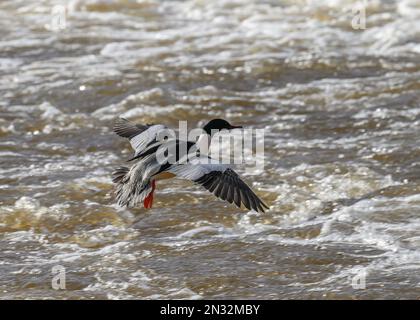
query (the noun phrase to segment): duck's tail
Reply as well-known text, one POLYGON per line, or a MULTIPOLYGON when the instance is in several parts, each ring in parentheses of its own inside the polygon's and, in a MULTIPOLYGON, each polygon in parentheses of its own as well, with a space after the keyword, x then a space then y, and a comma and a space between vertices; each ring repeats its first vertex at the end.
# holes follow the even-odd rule
POLYGON ((121 206, 133 207, 142 201, 145 208, 151 208, 153 200, 153 192, 155 188, 155 183, 153 177, 160 169, 161 165, 156 160, 153 154, 145 157, 136 163, 131 168, 125 167, 120 167, 115 170, 112 175, 113 177, 112 181, 116 184, 116 196, 118 204, 121 206))
POLYGON ((134 170, 130 170, 129 168, 125 167, 118 167, 112 174, 113 178, 112 182, 116 183, 116 189, 115 191, 118 205, 124 207, 122 206, 132 207, 136 206, 139 202, 145 201, 144 204, 145 208, 151 208, 153 200, 153 185, 150 179, 146 180, 138 180, 133 177, 135 174, 134 170))
POLYGON ((115 169, 112 174, 112 182, 117 184, 121 182, 125 175, 129 172, 129 168, 127 167, 119 167, 115 169))

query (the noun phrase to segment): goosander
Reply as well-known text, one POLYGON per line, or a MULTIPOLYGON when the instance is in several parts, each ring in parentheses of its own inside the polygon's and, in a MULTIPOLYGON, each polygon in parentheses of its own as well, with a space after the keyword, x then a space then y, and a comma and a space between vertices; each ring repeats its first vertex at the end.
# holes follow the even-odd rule
MULTIPOLYGON (((143 200, 143 206, 148 209, 152 207, 156 181, 176 177, 189 180, 203 187, 219 198, 235 205, 240 208, 242 203, 247 209, 262 212, 269 208, 252 190, 229 165, 211 161, 203 163, 202 159, 213 160, 208 155, 201 155, 196 143, 189 141, 182 141, 175 139, 165 140, 173 143, 176 148, 176 160, 173 164, 168 161, 163 163, 157 160, 157 152, 164 142, 159 140, 157 135, 168 128, 162 124, 148 125, 136 124, 123 118, 118 118, 114 124, 113 131, 120 136, 128 139, 135 153, 128 161, 135 161, 131 167, 119 167, 113 173, 113 181, 116 185, 116 193, 117 201, 120 206, 133 207, 143 200), (198 157, 186 160, 178 153, 178 146, 182 143, 186 143, 187 151, 197 153, 198 157)), ((222 119, 213 119, 203 127, 203 134, 210 136, 216 131, 243 128, 239 126, 234 126, 222 119)))

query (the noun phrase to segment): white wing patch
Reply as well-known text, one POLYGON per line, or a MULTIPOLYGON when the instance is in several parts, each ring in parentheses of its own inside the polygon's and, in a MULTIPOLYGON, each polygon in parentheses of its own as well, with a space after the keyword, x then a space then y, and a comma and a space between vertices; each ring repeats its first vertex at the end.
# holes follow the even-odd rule
POLYGON ((153 125, 146 130, 139 134, 133 137, 130 141, 131 146, 135 150, 135 154, 137 154, 144 150, 148 144, 155 140, 159 132, 164 130, 168 128, 167 127, 163 125, 153 125))
POLYGON ((215 171, 223 172, 231 166, 226 164, 214 163, 206 163, 202 160, 209 160, 204 158, 197 158, 190 161, 192 162, 172 166, 168 171, 174 174, 178 177, 190 180, 196 180, 208 173, 215 171))

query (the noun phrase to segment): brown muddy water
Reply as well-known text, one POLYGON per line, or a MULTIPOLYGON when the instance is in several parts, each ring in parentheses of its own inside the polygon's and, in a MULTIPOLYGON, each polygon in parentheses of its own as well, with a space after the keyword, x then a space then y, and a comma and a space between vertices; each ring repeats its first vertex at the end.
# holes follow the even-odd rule
POLYGON ((103 299, 201 298, 312 299, 420 299, 420 1, 368 1, 365 31, 351 28, 355 1, 343 0, 311 1, 193 0, 184 1, 130 0, 41 1, 2 0, 0 8, 0 298, 103 299), (113 119, 121 115, 141 123, 162 123, 176 127, 179 120, 188 120, 192 126, 201 125, 210 118, 221 117, 247 127, 265 129, 265 171, 257 175, 237 169, 271 207, 264 215, 237 209, 188 182, 177 180, 159 183, 153 210, 117 208, 112 193, 111 170, 124 163, 131 153, 128 143, 111 132, 113 119), (52 290, 52 267, 62 265, 66 272, 66 290, 52 290))

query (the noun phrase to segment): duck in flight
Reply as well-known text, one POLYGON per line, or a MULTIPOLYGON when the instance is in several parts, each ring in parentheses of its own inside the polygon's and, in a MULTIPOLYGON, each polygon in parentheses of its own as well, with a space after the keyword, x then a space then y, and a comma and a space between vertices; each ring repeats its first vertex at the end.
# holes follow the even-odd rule
MULTIPOLYGON (((206 155, 201 155, 195 142, 185 141, 188 154, 192 151, 198 156, 186 159, 179 153, 178 146, 183 142, 177 139, 161 140, 157 136, 168 128, 163 125, 146 125, 136 124, 123 118, 119 118, 115 121, 113 129, 116 134, 129 140, 131 145, 135 152, 133 157, 128 160, 134 162, 131 167, 119 167, 113 173, 113 181, 116 185, 116 195, 119 206, 133 207, 142 201, 144 207, 148 209, 152 207, 156 181, 175 177, 189 180, 203 187, 219 198, 235 205, 239 208, 243 205, 246 209, 262 212, 269 208, 238 175, 229 165, 211 161, 201 161, 204 160, 214 160, 206 155), (175 161, 158 161, 158 150, 163 144, 170 142, 176 147, 175 161)), ((213 133, 222 130, 231 130, 242 127, 232 125, 224 119, 213 119, 203 127, 203 134, 211 137, 213 133)))

